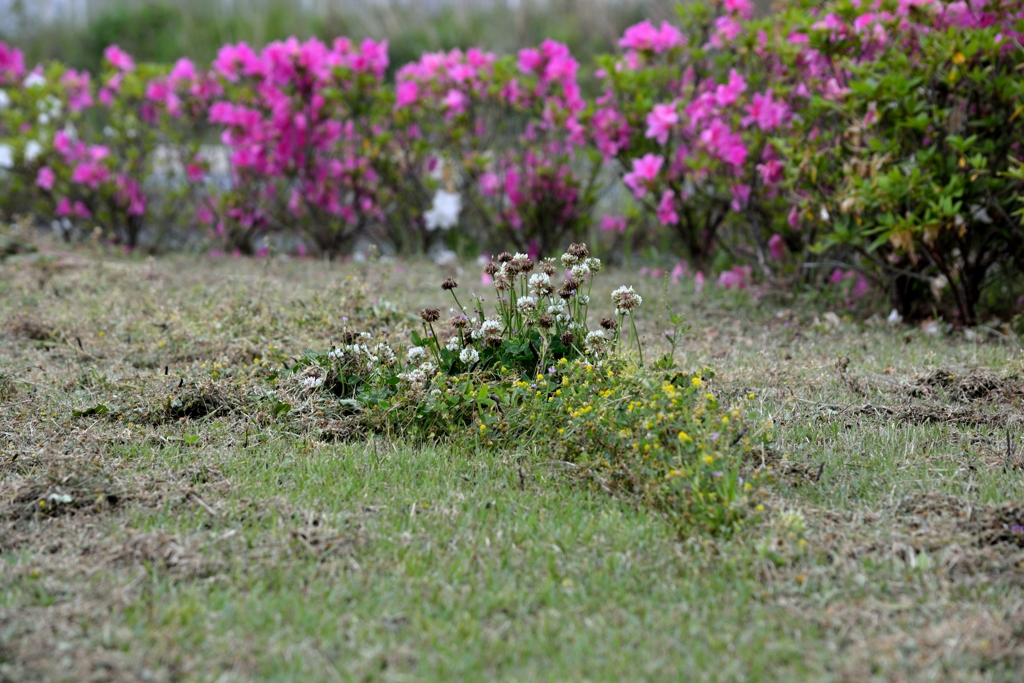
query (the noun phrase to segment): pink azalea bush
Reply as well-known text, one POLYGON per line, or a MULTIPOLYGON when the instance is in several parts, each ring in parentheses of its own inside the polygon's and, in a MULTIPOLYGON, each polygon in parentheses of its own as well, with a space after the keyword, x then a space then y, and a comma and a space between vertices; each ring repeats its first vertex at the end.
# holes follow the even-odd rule
POLYGON ((577 80, 578 64, 564 45, 548 40, 538 48, 522 49, 516 57, 497 58, 494 54, 478 51, 429 54, 398 71, 396 91, 396 119, 407 137, 418 139, 448 171, 440 180, 448 190, 462 194, 470 218, 477 229, 476 240, 486 245, 510 240, 523 252, 547 251, 566 241, 583 237, 590 223, 597 194, 598 160, 587 153, 583 116, 587 106, 582 98, 577 80))

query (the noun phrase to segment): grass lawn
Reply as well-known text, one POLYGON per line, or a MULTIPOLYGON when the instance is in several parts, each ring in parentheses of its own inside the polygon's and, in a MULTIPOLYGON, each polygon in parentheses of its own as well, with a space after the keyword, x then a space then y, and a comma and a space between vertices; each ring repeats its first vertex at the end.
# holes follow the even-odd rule
POLYGON ((473 283, 476 269, 447 273, 428 263, 326 265, 318 262, 120 259, 84 251, 54 260, 0 263, 0 681, 444 681, 448 680, 1019 681, 1024 666, 1024 455, 1022 354, 1017 339, 995 333, 930 335, 920 329, 825 317, 825 304, 704 291, 612 271, 603 281, 633 284, 646 298, 637 320, 653 357, 666 319, 661 299, 693 324, 677 353, 683 367, 714 367, 716 392, 754 394, 759 411, 776 424, 776 443, 759 457, 776 472, 766 490, 765 517, 733 538, 684 537, 655 510, 607 493, 538 443, 498 450, 468 436, 432 444, 411 443, 398 434, 346 434, 344 416, 325 403, 284 401, 259 378, 310 348, 325 349, 345 325, 387 329, 397 341, 418 323, 411 311, 446 302, 436 284, 448 273, 473 283))

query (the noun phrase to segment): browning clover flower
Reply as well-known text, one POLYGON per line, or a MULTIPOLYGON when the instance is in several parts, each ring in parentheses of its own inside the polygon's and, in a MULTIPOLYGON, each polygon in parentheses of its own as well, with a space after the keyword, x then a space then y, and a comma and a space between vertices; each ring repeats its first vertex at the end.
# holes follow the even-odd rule
POLYGON ((619 315, 627 315, 632 310, 641 305, 642 301, 642 297, 636 293, 632 287, 622 286, 612 292, 611 297, 613 302, 616 306, 616 313, 619 315))
POLYGON ((554 318, 550 315, 546 314, 539 317, 538 324, 541 328, 546 330, 551 328, 554 323, 554 318))
POLYGON ((618 327, 618 323, 614 319, 609 317, 604 317, 600 322, 600 326, 604 329, 610 331, 615 331, 618 327))
POLYGON ((545 259, 540 265, 540 269, 542 273, 548 276, 549 278, 554 276, 556 272, 556 268, 555 267, 552 259, 545 259))
POLYGON ((455 315, 449 320, 449 324, 454 328, 459 329, 465 328, 470 322, 468 317, 464 315, 455 315))
POLYGON ((485 265, 483 269, 484 273, 488 275, 493 277, 499 270, 498 264, 493 261, 488 261, 485 265))
POLYGON ((446 291, 452 290, 458 287, 456 281, 451 277, 446 277, 441 284, 441 288, 446 291))
POLYGON ((429 308, 421 310, 420 315, 421 319, 426 323, 431 323, 435 322, 439 319, 440 315, 440 311, 437 309, 429 308))
POLYGON ((520 253, 514 255, 513 262, 517 265, 518 271, 525 274, 532 272, 535 266, 535 265, 528 255, 520 253))
POLYGON ((569 277, 564 283, 560 289, 559 292, 560 299, 568 300, 578 292, 580 287, 580 282, 573 277, 569 277))
POLYGON ((575 338, 573 333, 569 331, 565 331, 560 337, 560 340, 564 346, 571 346, 573 343, 575 338))
POLYGON ((498 255, 497 259, 499 263, 505 264, 513 260, 513 255, 508 252, 503 252, 498 255))

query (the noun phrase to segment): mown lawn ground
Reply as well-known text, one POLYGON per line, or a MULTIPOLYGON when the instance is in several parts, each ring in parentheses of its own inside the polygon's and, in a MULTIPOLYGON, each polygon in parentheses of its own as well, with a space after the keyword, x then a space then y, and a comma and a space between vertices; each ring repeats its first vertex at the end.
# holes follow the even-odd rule
POLYGON ((446 302, 436 283, 450 273, 472 291, 476 269, 447 273, 428 263, 326 265, 318 262, 119 259, 89 251, 47 260, 7 261, 0 273, 0 681, 403 680, 1018 681, 1024 664, 1024 455, 1022 355, 1016 338, 982 331, 973 338, 825 317, 825 306, 667 285, 623 272, 601 274, 608 287, 633 283, 646 299, 638 319, 652 356, 665 321, 662 299, 694 325, 678 351, 683 367, 714 367, 716 392, 754 393, 762 414, 776 423, 776 444, 758 457, 774 470, 763 519, 732 539, 684 538, 654 512, 606 493, 547 455, 544 442, 500 452, 470 437, 431 445, 409 443, 399 434, 351 434, 343 408, 287 393, 284 366, 306 348, 325 348, 345 326, 387 330, 397 342, 417 323, 411 311, 446 302))

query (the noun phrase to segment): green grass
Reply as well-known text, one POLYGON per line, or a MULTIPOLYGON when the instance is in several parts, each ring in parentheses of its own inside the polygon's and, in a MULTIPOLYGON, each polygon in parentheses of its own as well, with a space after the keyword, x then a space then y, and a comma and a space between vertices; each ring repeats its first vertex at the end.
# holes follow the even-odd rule
MULTIPOLYGON (((121 680, 297 681, 588 680, 830 681, 895 680, 1016 681, 1024 661, 1024 552, 1010 528, 1024 522, 1022 469, 1005 458, 1006 431, 1020 441, 1020 349, 1011 337, 975 341, 848 321, 834 329, 813 322, 825 310, 821 302, 746 301, 711 291, 698 298, 686 287, 665 292, 665 299, 694 323, 679 354, 683 367, 713 366, 721 395, 754 392, 761 416, 776 422, 776 443, 765 456, 778 473, 766 490, 764 519, 731 539, 680 537, 669 521, 632 500, 616 498, 549 455, 543 441, 521 450, 488 450, 467 437, 425 446, 377 436, 339 443, 319 439, 322 404, 297 405, 283 418, 248 408, 193 419, 140 421, 71 413, 100 403, 156 411, 184 382, 209 382, 212 361, 239 373, 271 345, 287 356, 326 345, 344 319, 402 333, 416 322, 403 312, 442 300, 435 266, 212 261, 200 270, 176 259, 148 262, 84 251, 71 269, 30 262, 0 265, 0 364, 15 388, 0 405, 0 681, 121 680), (39 498, 70 492, 78 507, 53 517, 33 508, 39 498)), ((638 324, 654 352, 660 283, 631 280, 646 297, 638 324)), ((636 276, 612 271, 608 288, 636 276)))

